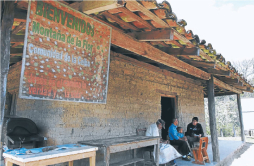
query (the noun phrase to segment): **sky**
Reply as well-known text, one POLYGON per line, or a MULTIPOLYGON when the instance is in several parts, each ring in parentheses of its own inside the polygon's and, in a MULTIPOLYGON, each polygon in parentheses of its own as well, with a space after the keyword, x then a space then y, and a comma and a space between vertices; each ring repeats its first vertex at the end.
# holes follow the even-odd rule
MULTIPOLYGON (((254 54, 252 51, 254 47, 254 17, 254 0, 166 0, 170 3, 172 10, 176 15, 178 19, 184 19, 187 23, 186 30, 192 30, 194 34, 197 34, 202 41, 202 39, 206 40, 206 44, 211 43, 213 47, 217 52, 222 54, 227 61, 241 61, 246 59, 250 59, 254 58, 254 54)), ((157 0, 158 4, 164 0, 157 0)))

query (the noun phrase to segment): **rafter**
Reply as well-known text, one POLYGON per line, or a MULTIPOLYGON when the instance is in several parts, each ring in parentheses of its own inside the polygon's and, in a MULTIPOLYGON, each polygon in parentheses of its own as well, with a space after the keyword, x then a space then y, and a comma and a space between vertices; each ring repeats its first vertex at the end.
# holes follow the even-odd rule
POLYGON ((130 51, 160 63, 180 71, 196 77, 202 79, 207 80, 210 78, 210 74, 207 73, 182 61, 175 57, 157 49, 151 45, 145 42, 141 42, 134 39, 128 35, 124 34, 113 29, 112 32, 112 36, 111 40, 112 44, 130 51))
POLYGON ((159 30, 144 32, 139 32, 129 33, 127 34, 135 38, 140 41, 169 41, 173 40, 173 33, 172 29, 162 29, 164 30, 159 30))
POLYGON ((242 90, 237 89, 232 86, 229 85, 225 83, 214 77, 214 85, 215 85, 224 89, 226 89, 230 91, 235 93, 240 94, 242 93, 242 90))
POLYGON ((26 23, 25 22, 21 22, 18 26, 16 26, 14 30, 13 29, 12 34, 16 34, 17 33, 21 30, 26 26, 26 23))
POLYGON ((141 23, 148 28, 152 30, 157 28, 154 27, 146 21, 141 18, 129 10, 124 7, 122 7, 117 9, 119 10, 127 15, 131 17, 137 21, 141 23))
POLYGON ((107 11, 103 12, 102 15, 104 15, 104 16, 109 18, 116 22, 122 26, 126 29, 131 29, 136 31, 140 30, 138 28, 132 25, 131 24, 124 21, 116 16, 111 14, 107 11))
POLYGON ((208 71, 207 72, 215 75, 222 76, 230 76, 231 74, 231 72, 230 71, 218 70, 210 68, 206 70, 208 71))
POLYGON ((215 62, 211 62, 201 61, 191 60, 187 60, 185 61, 191 65, 192 65, 196 67, 200 67, 211 68, 215 68, 215 62))
POLYGON ((194 55, 199 56, 199 48, 195 47, 193 48, 174 48, 166 47, 163 47, 159 48, 159 49, 171 55, 194 55))

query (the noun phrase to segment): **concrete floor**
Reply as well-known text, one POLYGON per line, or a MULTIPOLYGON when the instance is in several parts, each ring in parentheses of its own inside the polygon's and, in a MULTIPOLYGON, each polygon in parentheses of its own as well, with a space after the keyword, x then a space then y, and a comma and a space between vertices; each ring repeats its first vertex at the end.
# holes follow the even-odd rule
MULTIPOLYGON (((225 161, 229 156, 233 155, 233 153, 239 149, 243 144, 244 143, 240 141, 226 140, 220 140, 220 137, 219 140, 219 146, 220 158, 221 162, 225 161)), ((220 163, 213 162, 212 147, 211 142, 209 145, 208 143, 208 148, 207 150, 209 158, 211 162, 212 163, 206 163, 206 166, 213 166, 220 165, 220 163)), ((193 158, 192 161, 185 161, 181 159, 177 159, 176 162, 177 165, 180 166, 199 166, 196 164, 194 164, 191 162, 195 160, 193 158)))
MULTIPOLYGON (((211 144, 208 144, 208 152, 209 158, 211 162, 212 163, 206 163, 206 166, 216 166, 220 165, 224 161, 230 156, 232 156, 234 152, 238 150, 243 144, 243 142, 234 140, 221 140, 219 137, 219 145, 220 155, 221 163, 212 162, 213 158, 212 152, 212 148, 211 144)), ((177 159, 176 162, 177 165, 180 166, 199 166, 196 164, 194 164, 191 162, 195 160, 193 158, 192 161, 185 161, 181 159, 177 159)), ((1 161, 0 166, 4 166, 3 161, 1 161)))

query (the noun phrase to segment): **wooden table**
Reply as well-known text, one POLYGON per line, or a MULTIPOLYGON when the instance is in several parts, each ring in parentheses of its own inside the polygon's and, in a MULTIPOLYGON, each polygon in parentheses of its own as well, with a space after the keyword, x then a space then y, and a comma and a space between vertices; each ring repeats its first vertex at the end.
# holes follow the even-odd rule
MULTIPOLYGON (((155 145, 156 154, 155 161, 157 166, 159 166, 159 151, 160 137, 154 137, 140 136, 137 135, 133 136, 117 137, 115 138, 103 139, 84 141, 79 141, 78 143, 87 145, 96 146, 100 149, 98 150, 101 151, 104 153, 104 166, 109 166, 110 154, 111 153, 115 153, 123 151, 131 150, 133 149, 134 151, 133 156, 135 159, 136 155, 136 149, 138 148, 145 147, 153 145, 155 145)), ((125 164, 115 163, 117 164, 112 164, 115 165, 123 165, 125 164)))
POLYGON ((96 147, 88 146, 84 146, 86 147, 81 147, 73 148, 65 150, 61 150, 57 151, 53 150, 51 151, 34 154, 24 155, 13 155, 5 153, 3 153, 3 157, 5 158, 6 166, 11 166, 15 164, 22 166, 42 166, 56 164, 65 162, 69 162, 69 166, 73 166, 73 161, 85 158, 89 158, 90 166, 95 166, 96 151, 99 149, 96 147))

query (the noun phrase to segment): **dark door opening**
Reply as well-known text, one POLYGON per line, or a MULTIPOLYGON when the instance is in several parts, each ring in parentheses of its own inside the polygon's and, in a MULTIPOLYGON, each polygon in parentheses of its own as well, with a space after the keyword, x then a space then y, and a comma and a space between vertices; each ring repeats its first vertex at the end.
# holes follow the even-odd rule
POLYGON ((162 137, 165 141, 167 139, 168 131, 168 129, 172 122, 172 119, 175 118, 175 98, 165 97, 161 97, 161 120, 162 118, 165 122, 165 129, 162 129, 162 137))

